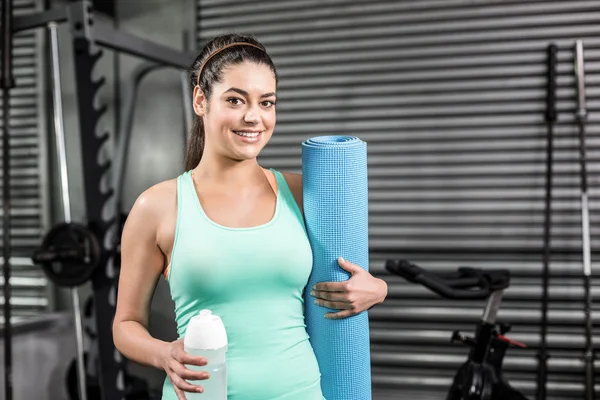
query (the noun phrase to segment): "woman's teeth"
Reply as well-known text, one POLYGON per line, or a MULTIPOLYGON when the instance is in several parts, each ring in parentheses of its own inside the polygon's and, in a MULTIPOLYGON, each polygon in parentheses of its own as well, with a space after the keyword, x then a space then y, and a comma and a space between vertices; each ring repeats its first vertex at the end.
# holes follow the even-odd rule
POLYGON ((235 134, 244 137, 254 138, 257 137, 259 134, 259 132, 251 132, 237 131, 233 131, 235 134))

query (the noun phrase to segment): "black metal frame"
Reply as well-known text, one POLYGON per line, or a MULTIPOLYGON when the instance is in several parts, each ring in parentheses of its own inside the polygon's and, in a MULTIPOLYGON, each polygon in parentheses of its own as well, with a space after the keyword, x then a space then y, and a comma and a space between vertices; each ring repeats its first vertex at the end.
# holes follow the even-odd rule
POLYGON ((51 22, 62 23, 68 23, 72 28, 73 32, 83 32, 86 39, 95 45, 142 58, 161 64, 178 68, 188 68, 195 58, 195 54, 187 54, 176 49, 153 42, 114 27, 111 21, 101 15, 95 15, 91 3, 85 0, 59 8, 24 16, 13 17, 13 33, 29 29, 42 27, 51 22))
POLYGON ((510 271, 505 269, 491 270, 483 270, 479 268, 461 267, 451 273, 435 273, 428 271, 409 261, 389 259, 385 261, 385 269, 390 273, 401 277, 412 283, 419 284, 446 299, 457 300, 486 300, 486 305, 482 316, 476 327, 476 335, 473 339, 458 331, 454 331, 451 342, 458 341, 470 347, 467 359, 459 368, 455 375, 445 400, 480 399, 526 400, 525 396, 513 388, 508 381, 503 378, 502 363, 508 345, 526 346, 503 336, 511 326, 498 323, 497 318, 503 293, 510 285, 510 271))
POLYGON ((1 45, 2 59, 0 83, 2 89, 3 101, 2 107, 3 123, 2 148, 2 169, 3 173, 2 180, 2 207, 3 211, 2 222, 3 231, 2 240, 3 275, 4 281, 3 286, 4 336, 4 393, 6 400, 12 400, 13 387, 12 374, 13 370, 12 353, 11 288, 10 284, 11 270, 11 241, 10 234, 11 222, 10 213, 11 209, 10 180, 10 146, 9 142, 10 134, 10 90, 16 85, 12 69, 12 39, 10 34, 12 30, 12 4, 9 0, 3 4, 1 16, 2 22, 2 32, 1 45))
POLYGON ((135 56, 167 66, 186 70, 193 62, 195 55, 187 53, 143 39, 137 36, 115 28, 110 20, 94 14, 92 4, 88 1, 80 1, 57 9, 13 18, 12 33, 45 26, 50 23, 68 23, 72 33, 76 79, 76 91, 79 117, 85 198, 88 226, 104 245, 105 251, 101 262, 92 279, 97 330, 98 352, 100 358, 99 379, 103 400, 121 399, 124 395, 125 360, 114 347, 112 332, 112 322, 114 317, 118 279, 117 278, 120 265, 120 258, 114 242, 121 227, 121 215, 115 215, 109 220, 105 220, 102 215, 114 190, 102 192, 100 184, 111 165, 110 160, 101 165, 98 164, 100 151, 110 134, 96 135, 99 120, 106 110, 106 105, 96 109, 93 103, 97 93, 104 83, 104 78, 92 82, 92 72, 96 63, 102 57, 102 47, 135 56))

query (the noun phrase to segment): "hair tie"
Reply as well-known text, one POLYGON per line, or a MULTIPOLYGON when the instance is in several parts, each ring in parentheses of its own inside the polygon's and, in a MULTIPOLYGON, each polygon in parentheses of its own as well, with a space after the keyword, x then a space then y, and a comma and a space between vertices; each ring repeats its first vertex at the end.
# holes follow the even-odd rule
POLYGON ((243 46, 249 46, 254 47, 264 52, 265 52, 265 50, 259 46, 248 42, 235 42, 224 46, 214 52, 207 57, 201 65, 199 69, 197 80, 197 86, 200 86, 200 78, 204 67, 209 60, 224 50, 231 47, 240 45, 243 46))

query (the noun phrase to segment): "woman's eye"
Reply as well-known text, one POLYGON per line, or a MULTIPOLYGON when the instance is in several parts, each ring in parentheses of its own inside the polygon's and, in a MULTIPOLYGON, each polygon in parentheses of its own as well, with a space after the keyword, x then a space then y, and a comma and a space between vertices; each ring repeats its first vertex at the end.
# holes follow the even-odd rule
POLYGON ((276 105, 276 102, 274 101, 265 101, 261 103, 264 107, 271 107, 276 105))
POLYGON ((241 99, 237 98, 228 98, 227 101, 228 102, 234 105, 238 105, 242 104, 242 103, 241 99))

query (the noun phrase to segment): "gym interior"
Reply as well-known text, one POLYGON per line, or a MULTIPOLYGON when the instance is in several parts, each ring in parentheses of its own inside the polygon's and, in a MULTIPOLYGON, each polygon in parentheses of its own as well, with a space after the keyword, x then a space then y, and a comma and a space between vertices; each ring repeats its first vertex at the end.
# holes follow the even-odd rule
MULTIPOLYGON (((275 2, 219 0, 2 0, 2 150, 2 244, 3 277, 0 400, 160 399, 165 372, 126 360, 114 347, 111 330, 120 264, 119 237, 135 199, 150 186, 183 173, 183 149, 194 118, 186 71, 208 38, 231 32, 253 35, 265 45, 279 72, 277 126, 259 160, 263 166, 291 172, 302 172, 302 142, 320 135, 352 135, 368 143, 368 270, 389 284, 386 300, 369 311, 370 396, 342 400, 457 399, 593 399, 598 392, 595 350, 600 292, 595 264, 600 258, 600 5, 597 0, 397 0, 280 0, 275 2), (493 393, 501 383, 513 389, 511 396, 493 393), (74 242, 91 245, 82 251, 74 242)), ((166 281, 160 280, 152 300, 148 330, 153 336, 166 341, 177 339, 173 304, 166 281)))

